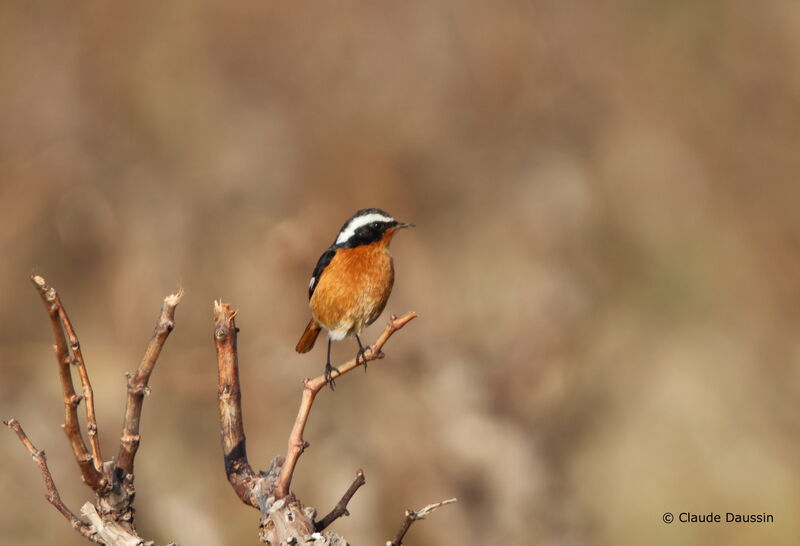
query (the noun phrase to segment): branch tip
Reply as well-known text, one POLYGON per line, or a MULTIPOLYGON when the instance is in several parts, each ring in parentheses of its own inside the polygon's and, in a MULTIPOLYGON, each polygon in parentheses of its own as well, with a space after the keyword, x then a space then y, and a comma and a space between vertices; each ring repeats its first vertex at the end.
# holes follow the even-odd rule
POLYGON ((405 513, 405 518, 394 538, 386 543, 387 546, 402 546, 402 540, 413 522, 423 519, 437 509, 445 505, 457 502, 457 498, 451 498, 440 502, 428 505, 416 511, 408 509, 405 513))
POLYGON ((446 500, 436 503, 428 505, 417 511, 413 512, 415 520, 424 519, 428 515, 437 509, 448 504, 452 504, 457 502, 457 498, 451 498, 446 500))
POLYGON ((322 520, 313 523, 315 531, 319 532, 323 530, 340 517, 346 516, 350 516, 347 505, 358 489, 366 483, 364 473, 362 469, 358 469, 355 479, 334 508, 322 520))
POLYGON ((169 295, 164 298, 164 305, 171 307, 176 307, 181 301, 184 295, 184 291, 183 287, 179 287, 177 292, 169 295))
POLYGON ((215 300, 213 313, 214 315, 214 323, 216 327, 223 326, 231 327, 231 322, 238 313, 238 309, 231 309, 229 304, 225 303, 220 300, 215 300))

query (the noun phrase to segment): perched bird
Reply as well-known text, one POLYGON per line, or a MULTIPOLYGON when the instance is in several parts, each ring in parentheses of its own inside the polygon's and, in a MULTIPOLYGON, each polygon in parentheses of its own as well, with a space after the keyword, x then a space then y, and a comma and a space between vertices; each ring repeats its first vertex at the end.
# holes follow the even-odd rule
POLYGON ((414 225, 397 221, 386 212, 376 208, 358 210, 341 228, 334 242, 320 257, 313 272, 309 285, 309 303, 312 316, 296 347, 297 353, 305 353, 311 350, 322 328, 328 330, 328 345, 325 376, 333 389, 331 358, 331 341, 337 341, 349 336, 355 336, 359 347, 356 359, 363 358, 366 350, 358 336, 361 331, 376 320, 383 310, 393 287, 394 277, 393 261, 388 247, 396 231, 414 225))

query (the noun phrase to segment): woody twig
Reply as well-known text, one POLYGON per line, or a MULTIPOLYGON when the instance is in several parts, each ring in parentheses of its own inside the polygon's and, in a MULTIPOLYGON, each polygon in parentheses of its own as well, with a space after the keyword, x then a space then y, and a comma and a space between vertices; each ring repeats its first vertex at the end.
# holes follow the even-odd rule
POLYGON ((135 495, 133 483, 133 462, 139 443, 139 425, 143 399, 151 373, 166 339, 173 327, 175 310, 181 299, 182 292, 168 296, 164 300, 155 330, 136 374, 128 378, 128 396, 119 453, 116 461, 104 461, 101 454, 92 388, 78 337, 58 294, 41 276, 33 275, 31 279, 47 309, 55 340, 54 346, 65 407, 65 422, 63 426, 78 464, 83 480, 96 494, 96 504, 88 502, 82 506, 81 513, 89 522, 83 521, 63 504, 48 469, 44 453, 36 449, 15 419, 3 422, 14 430, 41 470, 48 493, 46 498, 70 523, 78 532, 91 541, 112 546, 145 546, 153 544, 137 535, 134 525, 134 510, 132 505, 135 495), (85 399, 87 430, 89 443, 87 447, 78 419, 77 406, 85 399), (71 371, 73 365, 81 381, 82 395, 76 394, 71 371))
POLYGON ((359 488, 365 484, 366 482, 363 470, 359 469, 357 473, 356 477, 348 489, 333 509, 322 519, 314 523, 315 531, 322 531, 337 519, 343 516, 350 516, 349 512, 347 508, 349 502, 359 488))
MULTIPOLYGON (((355 493, 365 482, 364 474, 360 469, 353 482, 332 511, 320 520, 315 521, 316 510, 304 506, 290 491, 291 479, 302 451, 308 446, 302 437, 314 399, 327 382, 324 375, 305 380, 300 408, 289 439, 287 456, 275 457, 267 471, 255 472, 248 461, 242 414, 237 349, 236 311, 227 304, 216 301, 214 305, 214 333, 219 378, 218 395, 221 440, 226 475, 238 497, 246 504, 262 512, 260 539, 267 544, 297 543, 299 539, 308 544, 327 546, 347 544, 343 538, 325 529, 338 518, 348 514, 347 505, 355 493)), ((393 315, 386 328, 374 344, 367 349, 363 357, 346 362, 331 373, 336 378, 370 361, 383 358, 382 348, 392 335, 417 316, 412 312, 399 318, 393 315)))
POLYGON ((175 310, 183 295, 182 289, 176 293, 168 296, 163 301, 159 317, 143 357, 135 374, 127 374, 127 398, 119 451, 117 458, 117 467, 122 470, 123 475, 132 475, 134 459, 140 443, 139 428, 144 397, 147 392, 149 380, 158 358, 166 340, 174 327, 175 310))
POLYGON ((76 333, 55 289, 47 286, 46 281, 41 276, 33 275, 31 279, 48 311, 55 340, 54 346, 60 380, 64 399, 65 411, 64 430, 68 438, 85 483, 94 490, 98 490, 103 484, 102 465, 94 406, 93 393, 76 333), (85 399, 88 432, 93 453, 88 450, 79 426, 77 407, 82 399, 85 399), (74 387, 70 368, 73 364, 77 367, 82 386, 83 396, 77 395, 74 387), (65 336, 69 334, 69 345, 65 336))
MULTIPOLYGON (((303 438, 303 433, 315 398, 320 391, 328 382, 324 374, 312 379, 305 379, 300 407, 289 438, 287 456, 280 475, 276 491, 277 498, 281 498, 289 494, 292 477, 298 461, 303 452, 308 445, 303 438)), ((415 312, 409 312, 399 318, 392 315, 385 329, 375 343, 368 347, 362 357, 355 358, 336 368, 331 373, 331 379, 335 379, 370 361, 383 358, 382 348, 391 336, 412 320, 418 316, 415 312)))
MULTIPOLYGON (((272 495, 274 487, 274 470, 272 480, 265 480, 261 474, 254 471, 247 458, 246 445, 241 404, 237 347, 237 337, 238 329, 235 324, 236 311, 230 309, 229 304, 214 302, 214 337, 218 360, 218 403, 220 419, 220 430, 226 476, 237 495, 246 504, 263 511, 266 507, 267 499, 272 495)), ((274 461, 273 468, 282 464, 282 459, 274 461)))
POLYGON ((38 466, 41 472, 47 492, 45 497, 67 520, 74 529, 87 538, 91 539, 92 533, 90 525, 80 520, 62 501, 51 474, 48 467, 44 451, 38 450, 29 439, 17 420, 13 418, 2 422, 14 431, 21 442, 31 455, 34 461, 38 466))
POLYGON ((402 546, 404 537, 411 526, 414 522, 423 519, 431 513, 442 506, 457 502, 457 498, 452 498, 440 502, 428 505, 418 510, 406 510, 405 518, 403 522, 392 540, 386 542, 386 546, 402 546))

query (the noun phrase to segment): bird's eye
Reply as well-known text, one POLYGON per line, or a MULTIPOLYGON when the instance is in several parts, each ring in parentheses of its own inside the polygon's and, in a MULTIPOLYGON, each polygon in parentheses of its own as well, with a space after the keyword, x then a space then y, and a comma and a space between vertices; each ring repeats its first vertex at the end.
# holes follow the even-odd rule
POLYGON ((373 222, 371 225, 371 227, 377 229, 379 226, 379 222, 373 222))

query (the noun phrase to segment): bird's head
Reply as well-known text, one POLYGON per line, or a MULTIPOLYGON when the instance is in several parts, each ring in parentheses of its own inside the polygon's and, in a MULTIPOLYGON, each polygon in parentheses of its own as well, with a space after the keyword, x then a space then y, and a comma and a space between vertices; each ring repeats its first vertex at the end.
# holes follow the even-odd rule
POLYGON ((345 222, 338 235, 334 244, 339 247, 348 248, 383 241, 388 244, 396 231, 403 228, 414 227, 413 224, 398 221, 383 210, 375 208, 358 210, 354 215, 345 222))

